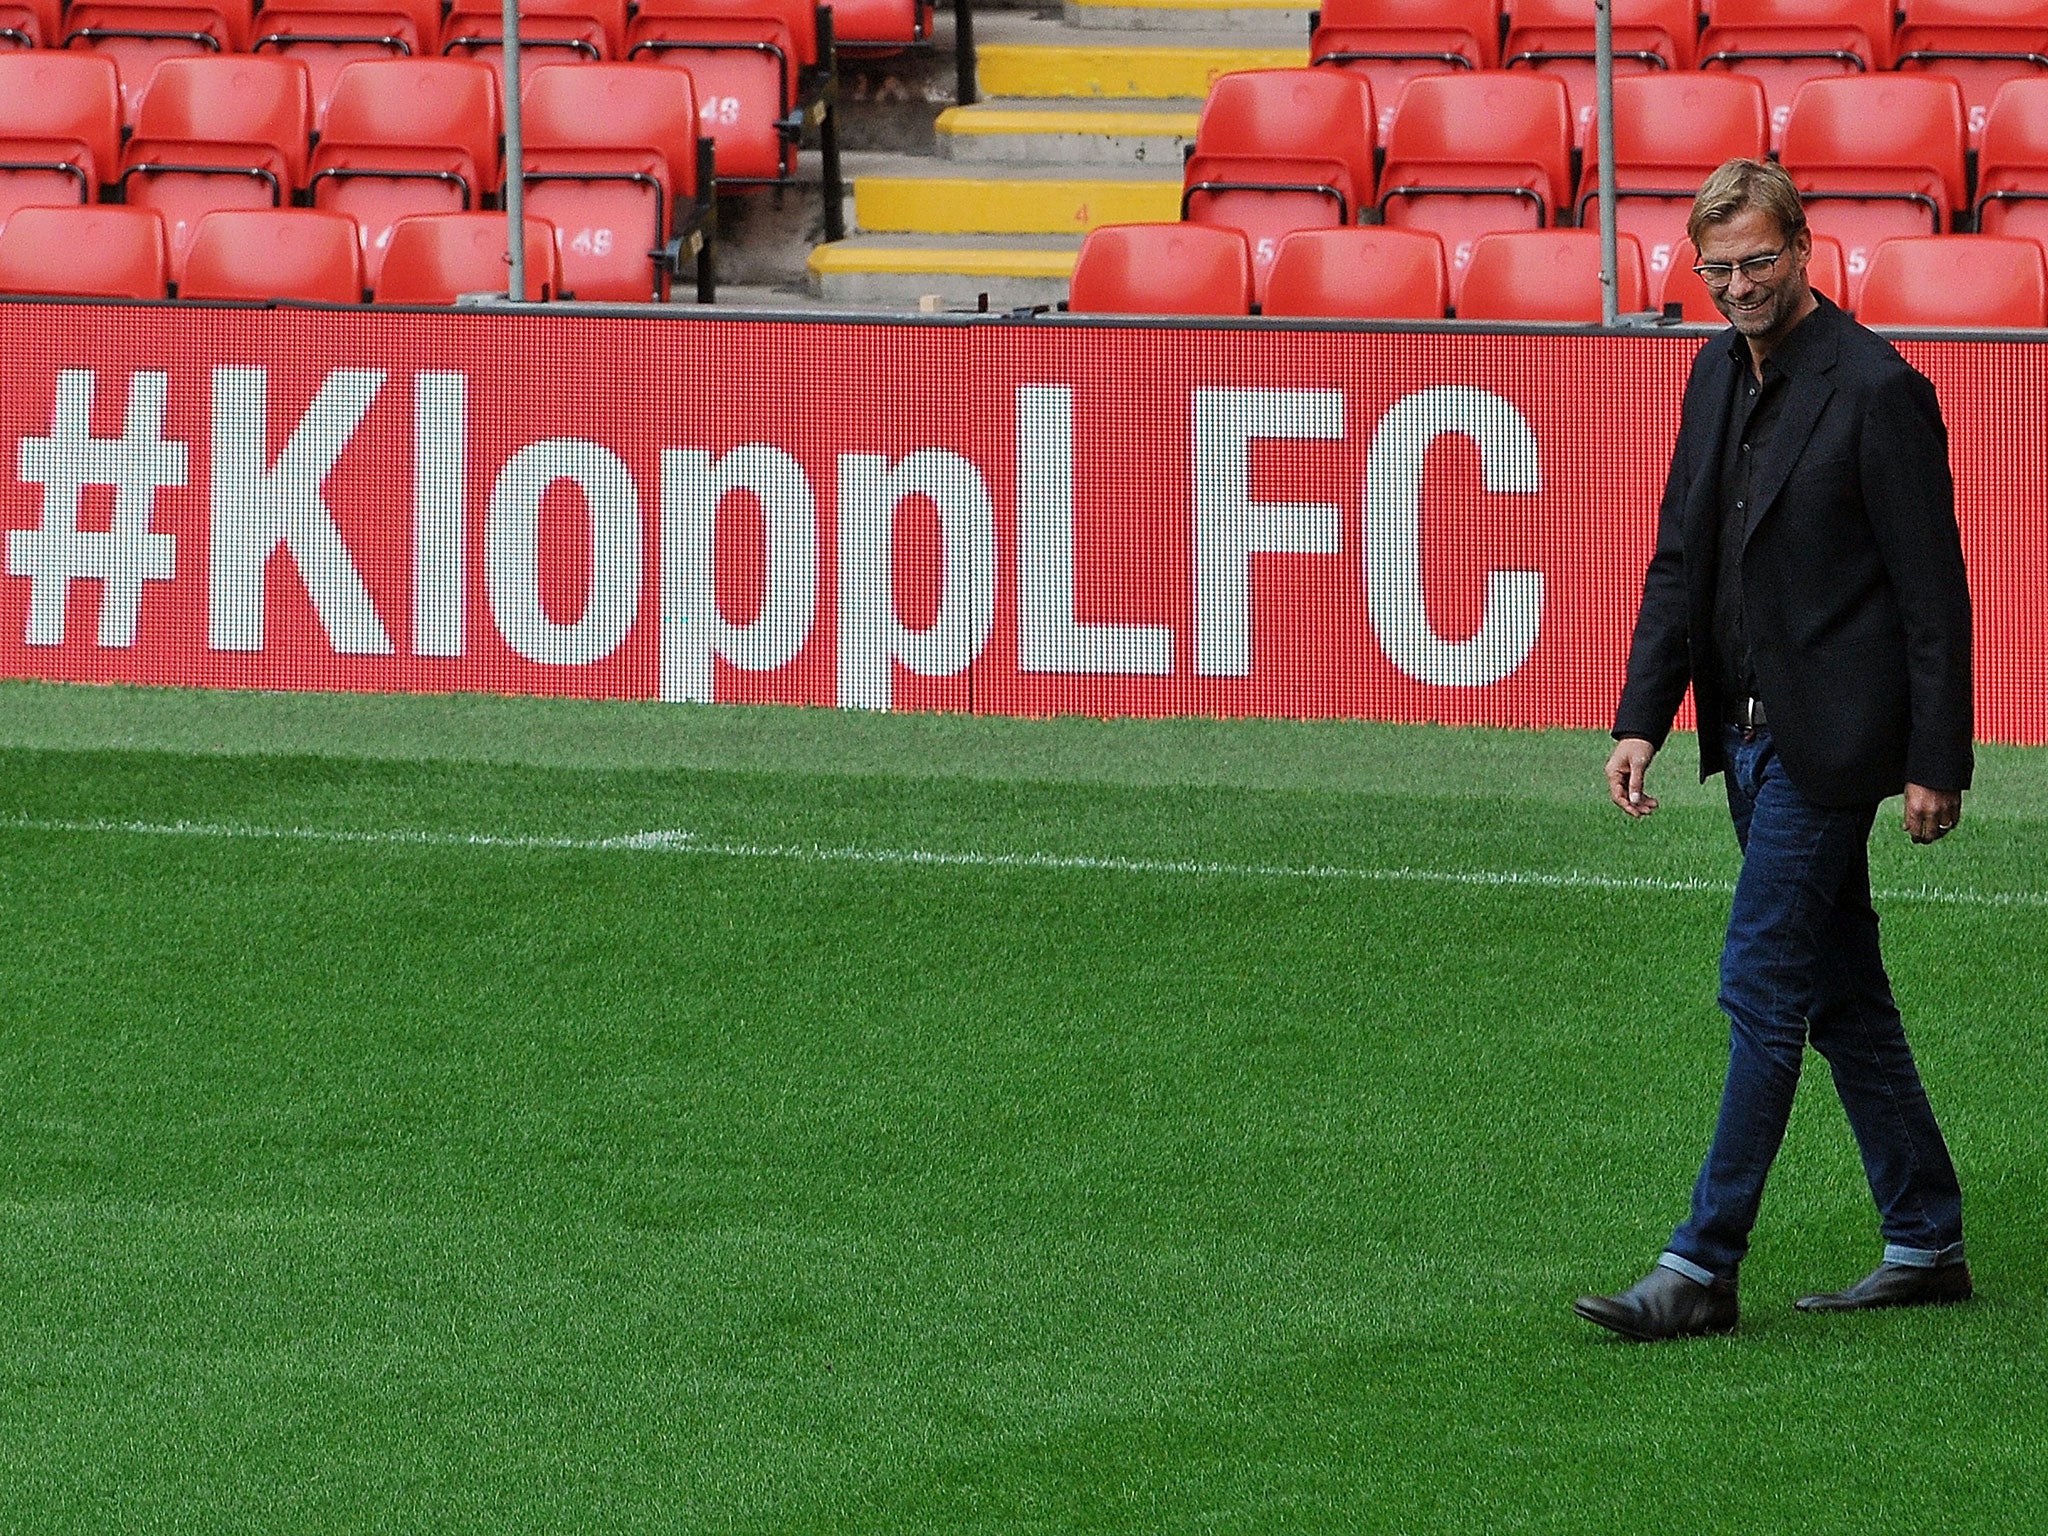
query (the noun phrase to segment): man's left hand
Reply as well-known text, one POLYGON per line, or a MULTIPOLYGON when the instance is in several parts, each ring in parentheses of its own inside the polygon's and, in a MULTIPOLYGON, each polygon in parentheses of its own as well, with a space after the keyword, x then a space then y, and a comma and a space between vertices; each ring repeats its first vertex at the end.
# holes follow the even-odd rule
POLYGON ((1914 843, 1925 844, 1935 842, 1954 828, 1960 822, 1962 811, 1962 792, 1935 790, 1915 784, 1908 784, 1905 789, 1903 827, 1914 843))

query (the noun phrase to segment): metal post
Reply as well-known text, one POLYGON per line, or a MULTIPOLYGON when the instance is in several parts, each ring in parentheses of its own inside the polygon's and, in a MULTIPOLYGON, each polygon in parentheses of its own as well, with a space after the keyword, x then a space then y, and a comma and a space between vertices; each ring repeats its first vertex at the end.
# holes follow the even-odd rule
POLYGON ((956 99, 959 106, 973 105, 978 99, 978 88, 973 28, 972 0, 954 0, 954 11, 957 77, 956 99))
POLYGON ((845 240, 844 186, 838 129, 839 81, 833 11, 830 5, 819 5, 816 11, 820 63, 826 73, 819 131, 824 234, 828 243, 845 240))
POLYGON ((524 302, 527 296, 523 182, 523 159, 518 0, 502 0, 503 63, 505 91, 505 203, 510 274, 508 296, 512 302, 524 302))
POLYGON ((1601 280, 1603 324, 1611 327, 1618 322, 1618 244, 1616 226, 1616 195, 1614 143, 1612 0, 1596 0, 1596 129, 1598 137, 1598 201, 1601 232, 1601 280))

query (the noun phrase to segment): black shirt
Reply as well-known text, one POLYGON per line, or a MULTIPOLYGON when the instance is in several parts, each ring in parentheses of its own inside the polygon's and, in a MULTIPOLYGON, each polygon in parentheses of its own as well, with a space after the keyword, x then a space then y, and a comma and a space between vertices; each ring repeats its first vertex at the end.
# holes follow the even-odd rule
POLYGON ((1714 642, 1724 700, 1732 707, 1758 693, 1741 581, 1741 558, 1749 518, 1754 462, 1763 456, 1782 412, 1788 377, 1801 371, 1806 344, 1815 333, 1810 314, 1782 339, 1761 367, 1761 381, 1752 370, 1753 359, 1746 337, 1731 330, 1727 343, 1739 363, 1728 404, 1716 503, 1720 520, 1713 623, 1714 642))

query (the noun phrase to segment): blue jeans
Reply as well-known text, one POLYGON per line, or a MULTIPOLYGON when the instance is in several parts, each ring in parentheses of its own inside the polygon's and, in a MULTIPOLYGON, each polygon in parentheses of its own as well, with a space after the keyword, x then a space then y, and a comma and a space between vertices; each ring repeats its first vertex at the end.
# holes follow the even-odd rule
POLYGON ((1734 1277, 1745 1255, 1768 1172, 1786 1130, 1807 1040, 1829 1063, 1880 1214, 1886 1262, 1933 1265, 1962 1261, 1961 1196, 1955 1172, 1919 1076, 1882 963, 1869 882, 1868 841, 1877 806, 1826 807, 1809 802, 1787 776, 1765 729, 1749 733, 1730 727, 1725 738, 1727 794, 1744 861, 1733 900, 1722 960, 1719 1002, 1732 1024, 1729 1066, 1714 1139, 1694 1189, 1690 1216, 1677 1230, 1661 1263, 1699 1280, 1734 1277))

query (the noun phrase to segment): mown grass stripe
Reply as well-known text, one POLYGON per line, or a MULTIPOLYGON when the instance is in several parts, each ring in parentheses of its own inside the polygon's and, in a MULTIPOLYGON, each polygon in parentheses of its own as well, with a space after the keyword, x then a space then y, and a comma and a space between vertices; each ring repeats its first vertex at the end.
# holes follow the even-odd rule
MULTIPOLYGON (((600 837, 451 831, 413 828, 358 830, 185 821, 159 822, 0 817, 0 828, 26 833, 118 835, 428 848, 558 852, 656 852, 739 859, 973 869, 1023 869, 1223 878, 1439 885, 1572 891, 1731 895, 1733 882, 1690 877, 1611 876, 1582 871, 1454 870, 1411 865, 1376 867, 1293 865, 1038 852, 996 852, 711 841, 683 829, 645 829, 600 837)), ((2048 890, 1982 891, 1921 886, 1875 890, 1877 900, 1985 908, 2048 908, 2048 890)))

